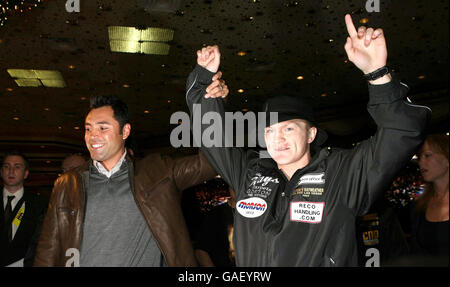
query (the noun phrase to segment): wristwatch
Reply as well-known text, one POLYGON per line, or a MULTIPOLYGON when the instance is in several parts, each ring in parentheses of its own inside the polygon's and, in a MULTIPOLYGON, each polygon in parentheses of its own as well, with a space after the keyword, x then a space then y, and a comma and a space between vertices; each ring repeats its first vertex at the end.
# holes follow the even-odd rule
POLYGON ((370 73, 366 74, 364 74, 364 78, 368 81, 372 81, 382 77, 387 74, 390 73, 390 69, 388 66, 384 66, 370 73))

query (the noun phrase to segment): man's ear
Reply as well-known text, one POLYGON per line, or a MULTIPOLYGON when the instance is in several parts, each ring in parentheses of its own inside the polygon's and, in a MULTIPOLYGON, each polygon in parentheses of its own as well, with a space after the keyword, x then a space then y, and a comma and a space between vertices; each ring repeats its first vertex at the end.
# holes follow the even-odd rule
POLYGON ((309 128, 308 133, 308 143, 310 143, 311 144, 314 140, 317 134, 317 128, 313 126, 314 127, 309 128))
POLYGON ((122 130, 122 134, 123 140, 125 140, 129 137, 131 130, 131 125, 128 123, 127 123, 123 126, 122 130))
POLYGON ((24 177, 24 179, 28 179, 27 178, 29 174, 29 171, 27 170, 25 170, 24 177))

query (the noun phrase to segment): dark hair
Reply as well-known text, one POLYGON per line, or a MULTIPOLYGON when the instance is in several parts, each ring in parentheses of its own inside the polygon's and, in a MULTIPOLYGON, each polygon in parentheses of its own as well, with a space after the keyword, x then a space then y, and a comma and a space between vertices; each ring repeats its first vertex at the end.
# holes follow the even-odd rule
POLYGON ((16 150, 12 150, 5 153, 2 161, 2 165, 4 163, 7 157, 12 156, 18 156, 22 158, 24 162, 24 164, 25 170, 29 170, 29 164, 28 160, 23 154, 16 150))
POLYGON ((93 109, 100 108, 106 106, 110 106, 113 110, 114 114, 114 118, 118 121, 120 129, 119 133, 122 133, 122 130, 125 124, 130 123, 129 113, 127 104, 117 97, 118 96, 107 95, 105 96, 96 96, 91 99, 90 108, 89 113, 93 109))

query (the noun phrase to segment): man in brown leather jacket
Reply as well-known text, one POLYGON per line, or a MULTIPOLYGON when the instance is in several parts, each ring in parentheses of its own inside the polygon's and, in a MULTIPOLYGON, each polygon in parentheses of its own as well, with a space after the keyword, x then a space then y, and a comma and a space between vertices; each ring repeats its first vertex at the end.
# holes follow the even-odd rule
POLYGON ((115 97, 97 97, 91 105, 91 109, 85 120, 85 141, 92 159, 82 166, 64 174, 56 180, 38 246, 34 266, 197 266, 194 253, 180 205, 181 191, 217 175, 202 154, 175 159, 153 154, 136 163, 126 154, 125 141, 131 131, 126 104, 115 97))

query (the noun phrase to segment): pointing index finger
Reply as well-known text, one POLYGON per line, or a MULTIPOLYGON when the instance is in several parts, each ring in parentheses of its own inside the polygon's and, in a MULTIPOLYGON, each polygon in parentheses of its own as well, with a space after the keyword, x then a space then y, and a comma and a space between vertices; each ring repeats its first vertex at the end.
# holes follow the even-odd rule
POLYGON ((345 17, 345 21, 347 30, 350 37, 353 38, 357 36, 357 32, 352 20, 351 16, 348 14, 346 14, 345 17))

